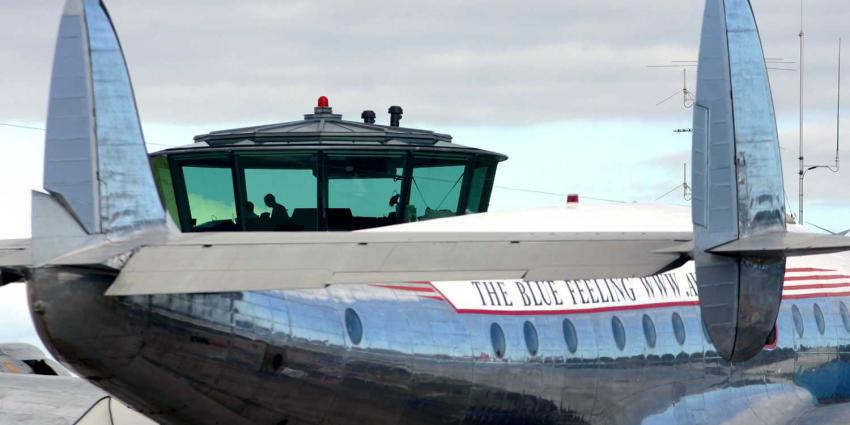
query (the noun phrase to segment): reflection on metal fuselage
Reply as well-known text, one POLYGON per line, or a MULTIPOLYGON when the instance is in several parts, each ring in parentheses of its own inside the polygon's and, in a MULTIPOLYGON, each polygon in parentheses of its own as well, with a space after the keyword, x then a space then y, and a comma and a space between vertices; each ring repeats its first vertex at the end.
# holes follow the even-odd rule
POLYGON ((217 294, 137 296, 110 298, 102 295, 115 276, 95 269, 57 268, 32 269, 29 284, 29 296, 35 322, 44 342, 82 375, 163 424, 519 424, 741 423, 746 425, 785 423, 820 403, 843 401, 850 391, 846 353, 850 338, 840 315, 840 297, 785 300, 780 311, 777 348, 763 351, 754 360, 732 366, 720 358, 706 341, 697 305, 563 315, 514 315, 458 314, 445 299, 414 291, 372 286, 333 286, 323 290, 249 292, 217 294), (346 329, 345 310, 351 307, 362 322, 362 342, 353 344, 346 329), (506 351, 503 359, 495 358, 489 331, 494 321, 505 331, 506 351), (539 351, 533 357, 527 350, 523 334, 524 321, 533 322, 539 336, 539 351), (569 317, 577 332, 577 350, 571 354, 563 336, 563 320, 569 317), (626 337, 625 349, 619 350, 611 333, 614 314, 622 320, 626 337), (648 348, 642 325, 644 313, 653 320, 657 335, 654 348, 648 348), (684 321, 684 344, 678 343, 670 317, 676 311, 684 321), (812 311, 816 302, 825 314, 825 331, 821 334, 812 311), (802 311, 803 337, 796 334, 791 305, 802 311))

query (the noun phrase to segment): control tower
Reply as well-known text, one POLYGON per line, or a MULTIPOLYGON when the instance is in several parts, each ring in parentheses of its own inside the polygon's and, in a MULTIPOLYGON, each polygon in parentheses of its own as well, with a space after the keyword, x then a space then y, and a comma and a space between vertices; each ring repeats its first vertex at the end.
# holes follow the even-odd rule
POLYGON ((349 231, 486 211, 488 206, 498 162, 508 159, 504 154, 453 144, 451 136, 426 130, 399 127, 403 108, 390 107, 390 125, 377 125, 374 111, 363 111, 362 122, 342 120, 342 115, 333 113, 326 97, 322 96, 313 112, 299 121, 218 131, 194 137, 194 144, 151 153, 150 159, 158 189, 168 212, 183 232, 214 231, 349 231))

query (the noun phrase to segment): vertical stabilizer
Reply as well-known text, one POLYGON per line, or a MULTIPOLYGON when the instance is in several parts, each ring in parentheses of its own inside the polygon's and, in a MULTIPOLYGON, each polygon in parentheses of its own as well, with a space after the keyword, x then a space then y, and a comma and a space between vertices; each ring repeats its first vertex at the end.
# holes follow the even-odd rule
MULTIPOLYGON (((45 148, 44 187, 73 217, 88 235, 103 234, 120 236, 154 227, 166 227, 166 218, 151 173, 132 87, 121 47, 108 13, 100 0, 68 0, 62 15, 56 47, 51 82, 45 148)), ((44 230, 33 227, 34 240, 44 235, 44 230)))
POLYGON ((778 138, 768 77, 756 22, 748 0, 706 0, 699 56, 698 78, 693 128, 693 213, 696 265, 702 315, 712 341, 721 355, 729 360, 745 360, 759 352, 772 329, 779 310, 785 264, 785 256, 755 258, 737 255, 719 255, 708 252, 713 248, 748 237, 785 233, 785 207, 778 138))

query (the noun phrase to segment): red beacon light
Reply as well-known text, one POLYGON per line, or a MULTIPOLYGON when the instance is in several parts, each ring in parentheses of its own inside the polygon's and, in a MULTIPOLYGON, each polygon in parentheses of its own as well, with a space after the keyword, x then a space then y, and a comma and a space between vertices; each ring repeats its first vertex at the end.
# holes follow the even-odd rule
POLYGON ((320 108, 328 108, 329 106, 329 101, 327 97, 325 96, 320 96, 318 99, 317 106, 320 108))
POLYGON ((578 205, 579 201, 579 195, 577 194, 568 194, 567 197, 567 206, 574 206, 578 205))

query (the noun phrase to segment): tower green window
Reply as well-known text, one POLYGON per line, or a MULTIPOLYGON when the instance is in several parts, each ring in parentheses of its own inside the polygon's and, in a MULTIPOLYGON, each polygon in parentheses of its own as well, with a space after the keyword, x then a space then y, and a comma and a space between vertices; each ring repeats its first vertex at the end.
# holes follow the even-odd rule
POLYGON ((402 207, 401 198, 403 175, 406 156, 402 153, 344 152, 326 155, 327 191, 327 201, 326 222, 328 230, 356 230, 399 223, 399 213, 402 207))
POLYGON ((314 231, 319 229, 317 202, 318 202, 317 155, 310 153, 289 153, 285 154, 252 153, 238 155, 238 162, 244 184, 244 201, 241 206, 244 225, 244 230, 255 231, 285 230, 290 231, 314 231))
POLYGON ((458 214, 460 196, 463 188, 463 181, 469 157, 456 156, 441 154, 414 154, 411 194, 410 193, 409 217, 415 217, 416 221, 452 216, 458 214))
POLYGON ((181 163, 179 168, 185 191, 183 201, 187 206, 181 218, 181 228, 196 231, 207 231, 236 230, 237 213, 235 201, 232 170, 227 156, 210 156, 197 158, 181 163))

